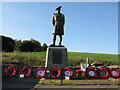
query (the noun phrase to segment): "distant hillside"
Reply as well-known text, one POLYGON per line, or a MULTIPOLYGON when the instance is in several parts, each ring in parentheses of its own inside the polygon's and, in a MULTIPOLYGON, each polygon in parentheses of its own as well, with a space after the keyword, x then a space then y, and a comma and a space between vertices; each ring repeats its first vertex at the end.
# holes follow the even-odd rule
MULTIPOLYGON (((20 65, 24 65, 37 66, 44 66, 45 60, 45 58, 46 52, 8 52, 10 53, 6 52, 2 52, 2 56, 3 54, 2 59, 4 64, 7 63, 9 63, 9 61, 16 60, 18 60, 20 63, 20 65)), ((105 54, 89 53, 84 53, 72 52, 68 52, 68 58, 69 66, 79 66, 81 62, 85 62, 86 60, 86 58, 90 58, 90 63, 92 63, 94 61, 99 61, 105 63, 107 65, 120 65, 120 62, 118 62, 118 55, 116 54, 105 54)))

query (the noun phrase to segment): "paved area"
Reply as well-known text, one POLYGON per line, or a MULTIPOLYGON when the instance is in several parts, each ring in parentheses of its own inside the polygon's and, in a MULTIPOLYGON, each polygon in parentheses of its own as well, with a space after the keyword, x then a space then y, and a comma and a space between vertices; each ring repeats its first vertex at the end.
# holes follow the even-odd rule
POLYGON ((119 87, 120 89, 120 84, 119 79, 113 79, 99 80, 101 79, 97 80, 96 79, 94 80, 63 80, 62 82, 62 86, 61 84, 61 80, 54 80, 56 79, 49 80, 51 79, 44 80, 46 79, 42 80, 35 78, 21 78, 23 79, 17 78, 6 78, 8 79, 3 79, 2 85, 3 89, 8 89, 8 88, 12 89, 19 88, 24 89, 26 88, 32 90, 36 90, 42 88, 82 88, 80 89, 85 88, 89 89, 92 88, 90 89, 95 88, 99 88, 103 89, 105 88, 109 88, 109 89, 110 90, 110 88, 115 90, 115 89, 118 90, 119 87))

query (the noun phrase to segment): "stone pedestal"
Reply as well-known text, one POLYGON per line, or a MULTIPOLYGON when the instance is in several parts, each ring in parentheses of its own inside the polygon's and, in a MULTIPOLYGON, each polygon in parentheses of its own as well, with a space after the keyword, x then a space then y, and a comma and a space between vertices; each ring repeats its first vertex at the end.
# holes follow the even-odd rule
POLYGON ((49 68, 52 67, 67 67, 68 65, 68 59, 67 52, 67 48, 63 47, 48 47, 47 49, 46 56, 46 60, 45 67, 49 68))

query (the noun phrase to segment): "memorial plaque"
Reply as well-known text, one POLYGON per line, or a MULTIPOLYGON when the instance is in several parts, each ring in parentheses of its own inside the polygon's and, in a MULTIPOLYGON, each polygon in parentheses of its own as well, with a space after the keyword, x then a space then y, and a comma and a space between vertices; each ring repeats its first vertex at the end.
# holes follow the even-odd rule
POLYGON ((53 59, 53 64, 62 64, 62 53, 63 52, 54 50, 52 55, 53 59))
POLYGON ((63 47, 48 47, 47 49, 46 58, 45 67, 49 68, 54 67, 67 67, 68 65, 68 61, 67 52, 67 48, 63 47))

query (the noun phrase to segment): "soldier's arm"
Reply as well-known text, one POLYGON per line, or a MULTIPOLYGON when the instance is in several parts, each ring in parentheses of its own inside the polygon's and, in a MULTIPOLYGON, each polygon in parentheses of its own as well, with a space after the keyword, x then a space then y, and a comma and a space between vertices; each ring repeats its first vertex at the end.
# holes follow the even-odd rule
POLYGON ((55 24, 54 15, 52 15, 52 24, 54 25, 55 24))
POLYGON ((65 16, 63 14, 63 26, 65 23, 65 16))

